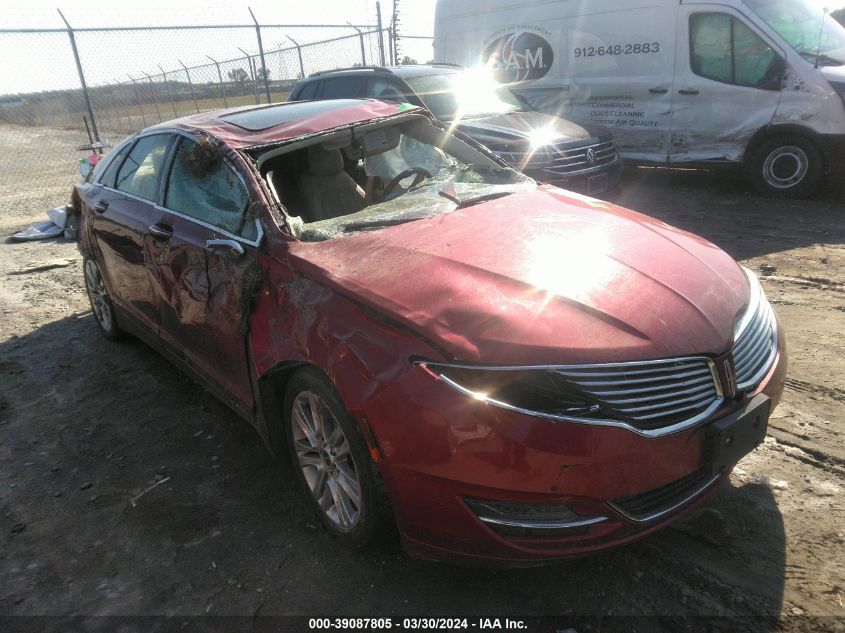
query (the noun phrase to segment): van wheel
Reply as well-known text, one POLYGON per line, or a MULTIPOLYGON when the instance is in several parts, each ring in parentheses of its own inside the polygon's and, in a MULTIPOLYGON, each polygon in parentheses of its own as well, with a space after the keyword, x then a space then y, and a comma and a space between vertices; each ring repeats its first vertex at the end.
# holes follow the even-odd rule
POLYGON ((756 190, 761 194, 769 197, 784 198, 806 197, 816 192, 824 172, 824 160, 821 152, 812 142, 799 135, 788 135, 765 140, 755 151, 748 166, 749 176, 756 190))
POLYGON ((123 331, 119 328, 114 308, 107 291, 99 267, 93 259, 86 258, 83 265, 86 289, 95 319, 101 331, 106 338, 112 340, 118 340, 124 337, 123 331))
POLYGON ((344 408, 339 396, 330 381, 316 369, 307 368, 297 372, 290 380, 286 389, 284 417, 288 444, 296 475, 314 510, 327 531, 347 546, 358 548, 367 545, 371 540, 378 521, 379 499, 371 460, 365 443, 355 422, 344 408))

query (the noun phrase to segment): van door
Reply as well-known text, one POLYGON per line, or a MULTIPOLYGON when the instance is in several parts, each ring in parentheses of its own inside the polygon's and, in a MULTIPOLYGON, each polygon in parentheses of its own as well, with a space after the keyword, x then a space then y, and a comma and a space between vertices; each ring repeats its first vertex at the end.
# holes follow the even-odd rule
POLYGON ((671 110, 676 41, 674 7, 658 6, 628 6, 608 11, 606 4, 579 3, 580 14, 567 17, 559 43, 560 65, 555 72, 569 79, 572 102, 571 116, 576 120, 592 122, 612 130, 617 146, 625 158, 651 162, 667 162, 671 122, 671 110))
POLYGON ((771 122, 779 103, 786 65, 784 53, 743 15, 726 5, 702 4, 681 4, 679 14, 675 83, 670 150, 670 162, 677 163, 716 160, 741 161, 748 142, 756 131, 771 122))

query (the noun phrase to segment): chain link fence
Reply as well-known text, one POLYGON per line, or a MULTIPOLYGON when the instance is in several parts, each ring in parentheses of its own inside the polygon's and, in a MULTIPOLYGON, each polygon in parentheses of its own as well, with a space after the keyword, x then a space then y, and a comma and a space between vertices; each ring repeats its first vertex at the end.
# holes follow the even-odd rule
POLYGON ((0 53, 7 68, 16 69, 0 86, 0 212, 15 211, 6 207, 22 198, 14 192, 22 182, 37 182, 37 172, 48 170, 66 180, 68 193, 77 176, 78 161, 87 155, 82 149, 92 141, 112 144, 144 127, 193 113, 215 109, 285 101, 295 80, 318 71, 362 65, 393 64, 394 45, 391 28, 383 28, 380 19, 373 25, 270 25, 194 26, 130 28, 0 29, 0 53))

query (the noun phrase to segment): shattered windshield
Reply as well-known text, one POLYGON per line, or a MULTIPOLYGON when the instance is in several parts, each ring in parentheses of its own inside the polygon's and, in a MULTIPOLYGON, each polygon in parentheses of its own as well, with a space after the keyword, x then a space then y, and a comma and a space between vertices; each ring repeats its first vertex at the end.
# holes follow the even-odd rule
POLYGON ((414 122, 354 130, 350 140, 344 143, 329 141, 287 153, 267 161, 269 168, 266 175, 287 213, 294 236, 307 242, 333 239, 435 216, 505 196, 534 186, 534 181, 510 168, 503 167, 483 153, 418 116, 414 122))
POLYGON ((820 66, 830 66, 845 65, 845 30, 831 15, 826 15, 824 10, 805 0, 744 0, 747 5, 803 57, 814 64, 818 62, 820 66))

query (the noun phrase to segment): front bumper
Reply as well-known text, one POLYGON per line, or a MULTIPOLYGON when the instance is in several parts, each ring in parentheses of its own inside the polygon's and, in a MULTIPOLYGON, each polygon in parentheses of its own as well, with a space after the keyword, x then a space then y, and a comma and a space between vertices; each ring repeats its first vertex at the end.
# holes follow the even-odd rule
POLYGON ((549 184, 565 189, 592 196, 599 196, 616 188, 620 181, 623 168, 622 160, 618 157, 611 163, 590 169, 571 173, 565 176, 554 174, 543 169, 527 169, 524 173, 538 182, 549 184))
MULTIPOLYGON (((741 407, 742 401, 728 401, 706 422, 676 434, 655 438, 642 437, 626 429, 549 421, 484 405, 440 385, 422 370, 413 369, 392 388, 384 391, 367 408, 367 420, 377 439, 381 456, 380 464, 404 545, 409 554, 424 558, 510 566, 528 566, 611 548, 643 537, 676 520, 708 498, 729 473, 717 478, 696 478, 704 464, 704 431, 709 424, 741 407), (465 501, 469 499, 491 500, 513 504, 565 505, 581 517, 606 517, 566 533, 508 535, 483 522, 465 501), (640 521, 619 510, 615 501, 651 495, 676 487, 666 511, 640 521)), ((744 395, 744 401, 760 393, 766 394, 776 406, 782 394, 787 365, 784 341, 779 333, 778 356, 754 393, 744 395)))

